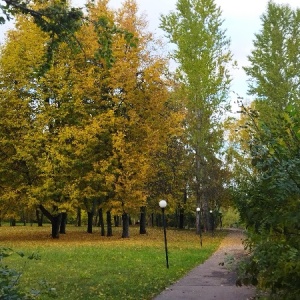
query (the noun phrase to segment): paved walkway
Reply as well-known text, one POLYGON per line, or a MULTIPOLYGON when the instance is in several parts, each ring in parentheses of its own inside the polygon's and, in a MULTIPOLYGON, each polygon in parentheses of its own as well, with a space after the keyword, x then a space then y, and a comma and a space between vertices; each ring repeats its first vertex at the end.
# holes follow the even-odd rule
POLYGON ((252 287, 239 287, 235 285, 236 280, 236 276, 235 272, 229 270, 228 266, 221 264, 232 258, 243 254, 244 250, 242 243, 243 235, 242 231, 233 229, 223 240, 218 250, 207 260, 202 264, 192 270, 183 278, 165 290, 153 300, 236 300, 254 299, 255 293, 255 289, 252 287))

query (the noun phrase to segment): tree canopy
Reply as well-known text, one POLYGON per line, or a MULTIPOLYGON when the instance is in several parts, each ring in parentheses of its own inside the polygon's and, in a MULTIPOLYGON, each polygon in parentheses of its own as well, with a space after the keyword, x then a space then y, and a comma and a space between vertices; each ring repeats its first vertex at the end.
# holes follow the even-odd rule
POLYGON ((225 111, 230 83, 229 67, 232 57, 229 47, 230 43, 222 26, 221 10, 213 0, 199 0, 195 1, 185 0, 179 0, 176 5, 176 11, 162 17, 162 23, 161 28, 165 30, 170 42, 175 44, 175 49, 172 56, 178 65, 177 72, 177 78, 181 92, 184 97, 184 104, 187 110, 185 125, 186 146, 190 151, 192 158, 190 167, 192 171, 188 185, 198 207, 202 208, 206 222, 208 228, 209 210, 218 208, 217 193, 212 191, 221 191, 226 177, 224 171, 225 167, 221 162, 220 155, 223 143, 222 116, 225 111))
POLYGON ((299 44, 299 23, 300 9, 292 10, 288 5, 279 5, 269 1, 267 10, 262 17, 262 30, 255 36, 254 49, 249 57, 250 66, 245 69, 249 77, 249 93, 257 98, 248 106, 240 104, 240 112, 242 117, 236 124, 240 139, 238 152, 243 154, 244 160, 238 160, 238 170, 243 169, 242 176, 237 176, 233 186, 236 196, 236 201, 241 217, 247 228, 249 235, 247 244, 251 251, 251 255, 243 270, 244 274, 242 282, 258 285, 283 299, 296 299, 299 294, 299 256, 300 252, 299 243, 299 153, 299 82, 298 69, 300 49, 299 44))

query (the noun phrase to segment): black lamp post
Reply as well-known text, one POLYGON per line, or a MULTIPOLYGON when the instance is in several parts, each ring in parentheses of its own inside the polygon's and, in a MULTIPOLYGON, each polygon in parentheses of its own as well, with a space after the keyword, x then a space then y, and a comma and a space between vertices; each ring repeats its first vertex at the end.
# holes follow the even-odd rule
POLYGON ((210 221, 211 225, 212 237, 214 234, 214 230, 215 224, 214 215, 212 210, 210 210, 210 221))
POLYGON ((199 228, 200 242, 201 248, 202 246, 202 237, 201 224, 201 220, 200 209, 198 206, 196 210, 198 215, 199 228))
POLYGON ((159 203, 159 205, 162 210, 163 221, 164 235, 165 248, 166 260, 166 264, 167 268, 169 268, 168 257, 167 241, 166 234, 166 228, 165 215, 164 211, 165 213, 165 207, 167 206, 167 202, 164 200, 160 200, 159 203))

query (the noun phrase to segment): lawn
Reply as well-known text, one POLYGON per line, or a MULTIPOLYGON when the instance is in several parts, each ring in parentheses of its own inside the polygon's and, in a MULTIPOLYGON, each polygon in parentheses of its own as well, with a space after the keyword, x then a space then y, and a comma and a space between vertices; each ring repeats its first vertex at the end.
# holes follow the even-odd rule
MULTIPOLYGON (((21 286, 28 288, 38 288, 38 281, 45 280, 49 286, 55 288, 58 299, 68 300, 118 299, 151 299, 166 287, 180 278, 191 269, 205 260, 217 249, 226 232, 217 232, 212 238, 211 234, 203 234, 203 248, 200 247, 200 240, 193 230, 183 230, 167 229, 167 235, 169 262, 169 270, 166 266, 163 229, 159 228, 147 228, 147 235, 140 235, 138 227, 130 227, 130 239, 121 239, 121 228, 113 228, 114 237, 101 237, 98 228, 94 229, 95 233, 91 234, 86 233, 84 227, 75 227, 70 225, 67 229, 67 234, 61 235, 59 239, 53 240, 50 236, 50 226, 46 225, 42 227, 30 226, 0 227, 0 247, 10 247, 16 251, 22 251, 27 256, 33 253, 40 255, 40 260, 29 260, 14 254, 4 260, 11 269, 22 270, 21 286)), ((39 299, 50 299, 50 296, 44 295, 39 299)))

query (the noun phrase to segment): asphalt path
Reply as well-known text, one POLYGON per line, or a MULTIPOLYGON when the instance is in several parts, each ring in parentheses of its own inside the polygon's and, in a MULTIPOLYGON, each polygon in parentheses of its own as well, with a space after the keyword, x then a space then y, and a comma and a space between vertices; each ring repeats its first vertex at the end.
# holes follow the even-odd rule
POLYGON ((242 241, 245 237, 241 229, 231 229, 229 233, 224 239, 220 245, 219 249, 208 259, 202 264, 190 271, 186 276, 167 288, 159 295, 152 300, 239 300, 247 300, 254 299, 256 292, 255 287, 237 286, 236 283, 237 275, 233 266, 240 257, 245 254, 244 245, 243 247, 242 241))

